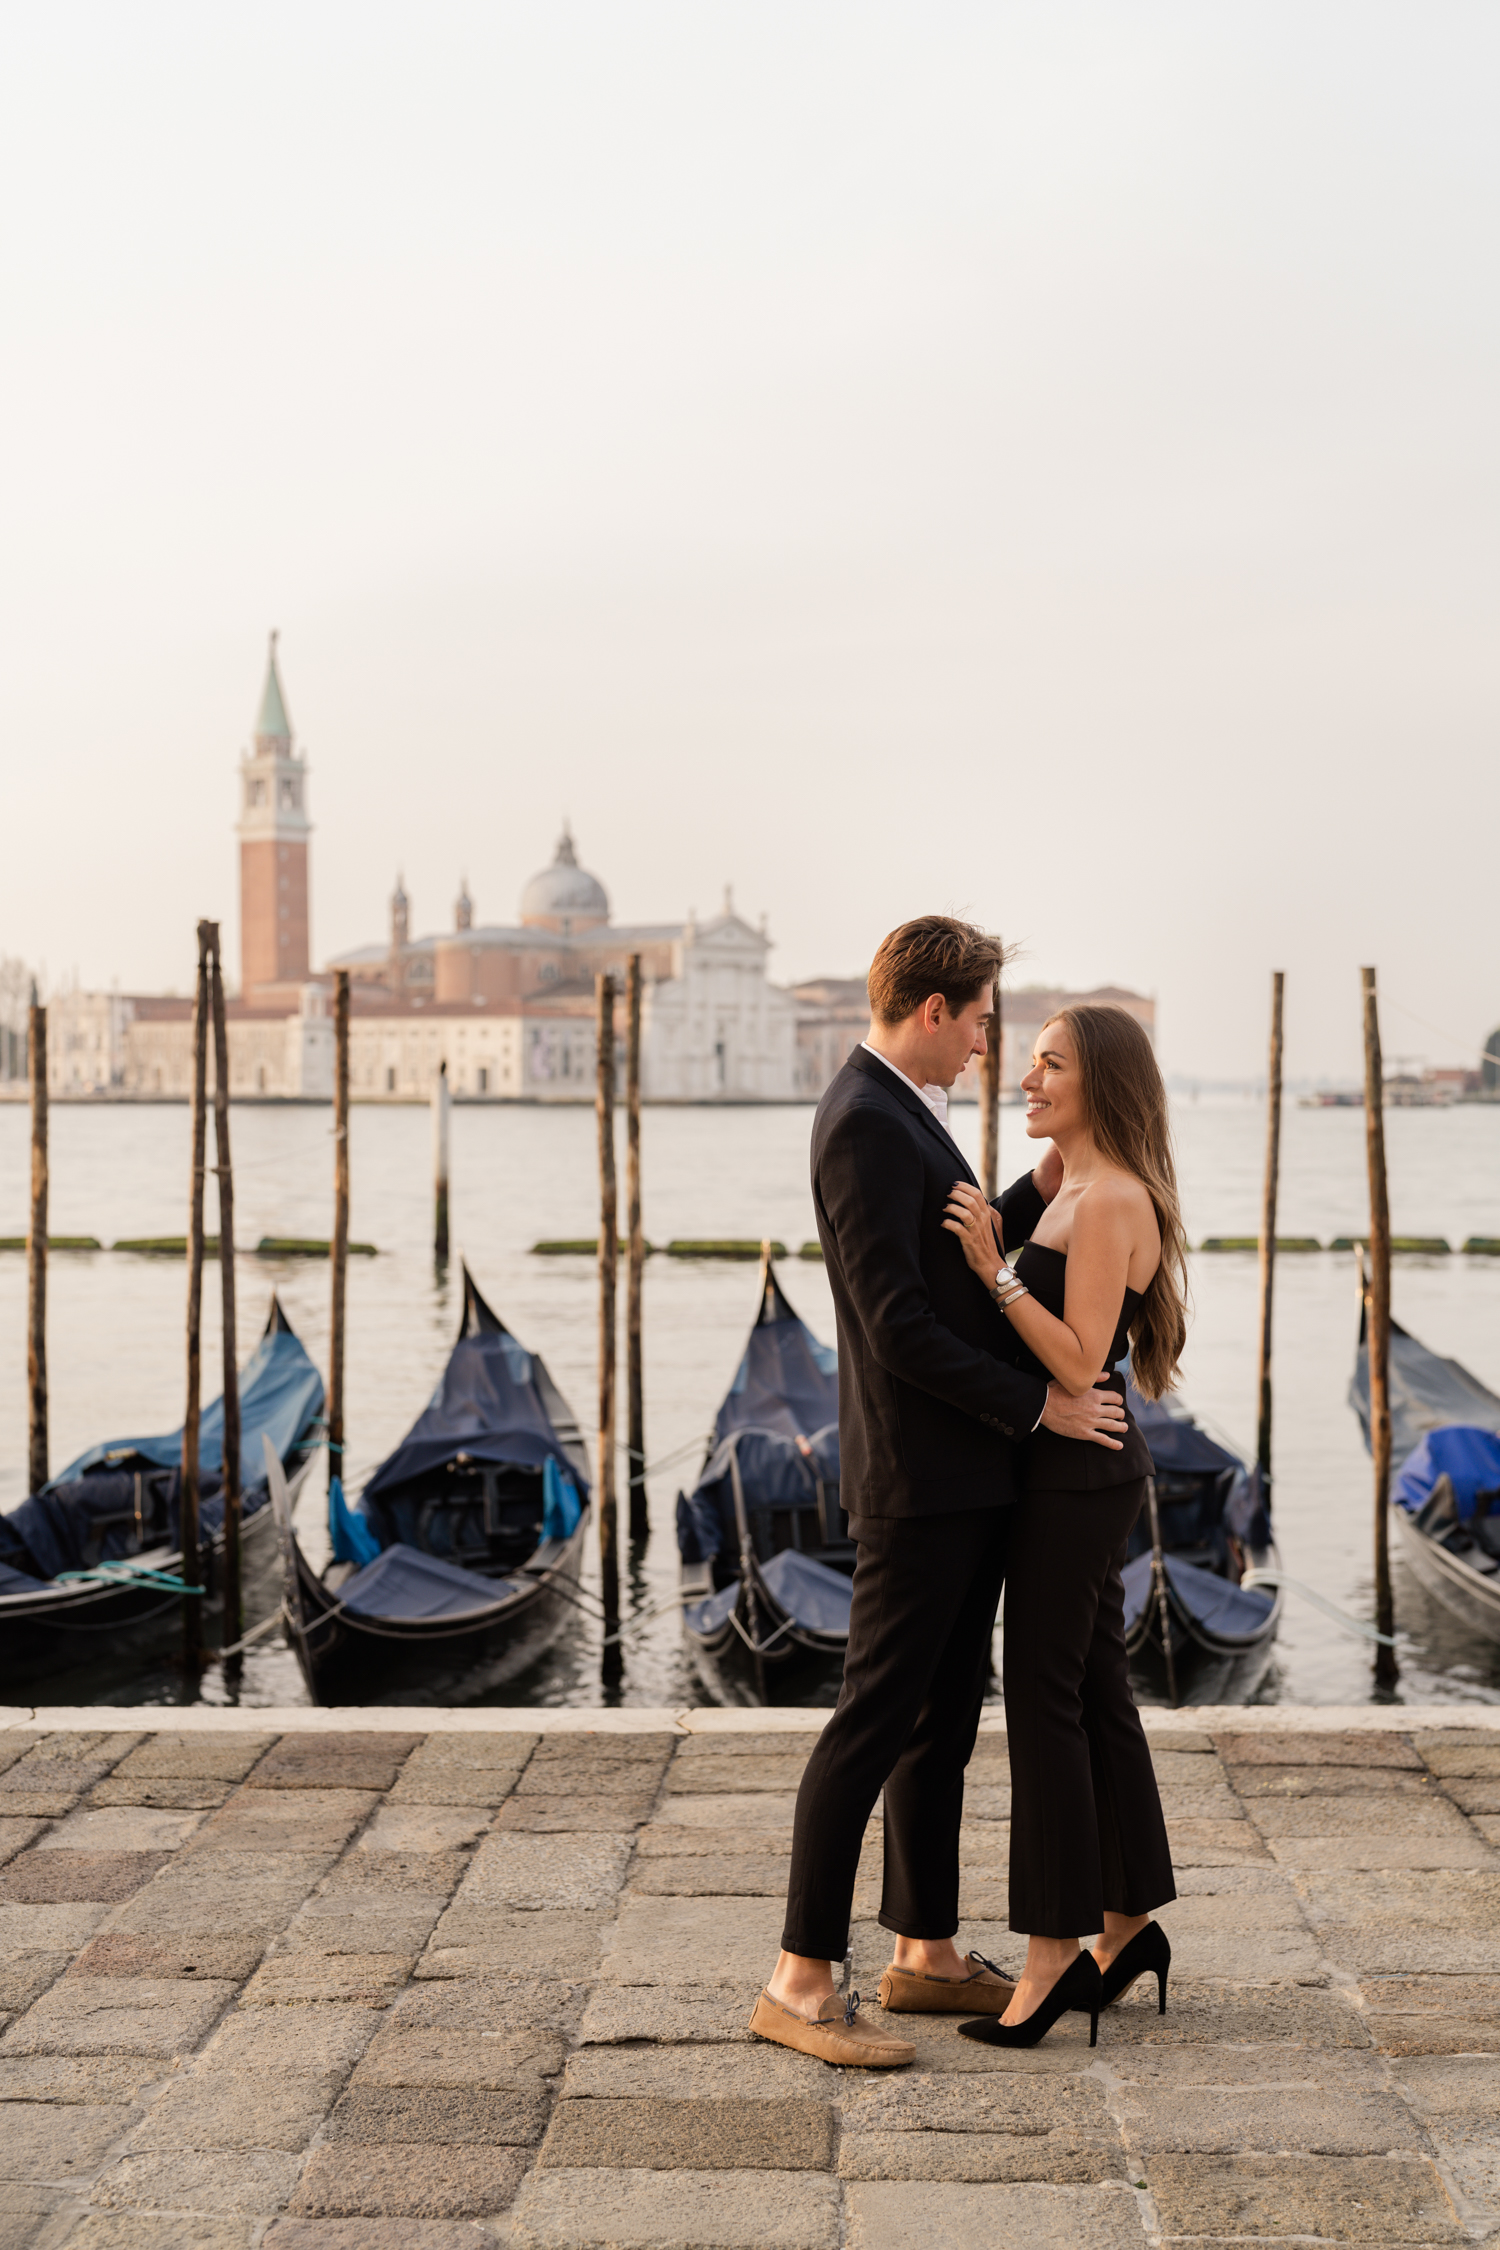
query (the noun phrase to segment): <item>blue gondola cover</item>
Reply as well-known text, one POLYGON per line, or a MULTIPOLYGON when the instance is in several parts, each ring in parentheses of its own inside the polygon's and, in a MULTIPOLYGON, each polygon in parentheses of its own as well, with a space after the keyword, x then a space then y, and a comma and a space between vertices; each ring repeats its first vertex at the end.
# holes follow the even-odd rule
POLYGON ((340 1606, 356 1615, 403 1622, 459 1620, 479 1616, 516 1591, 519 1581, 483 1577, 398 1541, 346 1582, 338 1592, 340 1606))
POLYGON ((383 1527, 378 1503, 462 1454, 477 1463, 499 1466, 511 1464, 541 1469, 549 1459, 570 1479, 577 1476, 549 1417, 536 1382, 531 1354, 508 1332, 500 1328, 460 1337, 433 1397, 400 1446, 381 1464, 364 1490, 363 1503, 377 1530, 387 1535, 396 1527, 383 1527))
POLYGON ((1452 1485, 1456 1515, 1463 1522, 1475 1515, 1478 1496, 1500 1491, 1500 1433, 1484 1428, 1459 1424, 1430 1431, 1408 1456, 1391 1494, 1396 1504, 1412 1514, 1419 1513, 1441 1476, 1447 1475, 1452 1485))

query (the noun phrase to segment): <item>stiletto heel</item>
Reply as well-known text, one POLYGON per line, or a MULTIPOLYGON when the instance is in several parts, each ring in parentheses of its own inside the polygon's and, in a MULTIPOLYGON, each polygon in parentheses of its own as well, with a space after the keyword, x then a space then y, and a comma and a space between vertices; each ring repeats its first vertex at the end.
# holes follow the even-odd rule
POLYGON ((1171 1944, 1160 1926, 1152 1920, 1125 1945, 1102 1976, 1103 2006, 1109 2006, 1122 1997, 1141 1976, 1155 1973, 1158 1984, 1159 2014, 1165 2014, 1167 1984, 1171 1958, 1171 1944))
POLYGON ((994 2017, 972 2019, 959 2025, 959 2034, 975 2041, 1006 2047, 1029 2047, 1036 2044, 1062 2015, 1074 2009, 1091 2014, 1091 2047, 1097 2043, 1098 2018, 1102 2004, 1102 1981, 1098 1966, 1091 1953, 1083 1952, 1069 1965, 1031 2015, 1021 2023, 1007 2026, 994 2017))

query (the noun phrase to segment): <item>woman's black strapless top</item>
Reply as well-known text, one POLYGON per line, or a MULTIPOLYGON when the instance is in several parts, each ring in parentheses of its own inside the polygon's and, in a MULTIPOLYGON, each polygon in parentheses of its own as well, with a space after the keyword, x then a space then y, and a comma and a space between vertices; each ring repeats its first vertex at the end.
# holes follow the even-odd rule
MULTIPOLYGON (((1150 1450, 1127 1408, 1127 1436, 1119 1452, 1086 1440, 1070 1439, 1039 1427, 1027 1442, 1024 1455, 1027 1491, 1106 1489, 1153 1474, 1150 1450)), ((1014 1269, 1026 1283, 1037 1303, 1059 1320, 1064 1316, 1067 1253, 1028 1241, 1014 1261, 1014 1269)), ((1097 1387, 1110 1389, 1124 1399, 1124 1379, 1114 1370, 1128 1349, 1130 1327, 1144 1295, 1127 1287, 1115 1333, 1107 1354, 1108 1379, 1097 1387)), ((1012 1329, 1018 1367, 1047 1381, 1053 1380, 1050 1372, 1012 1329)))

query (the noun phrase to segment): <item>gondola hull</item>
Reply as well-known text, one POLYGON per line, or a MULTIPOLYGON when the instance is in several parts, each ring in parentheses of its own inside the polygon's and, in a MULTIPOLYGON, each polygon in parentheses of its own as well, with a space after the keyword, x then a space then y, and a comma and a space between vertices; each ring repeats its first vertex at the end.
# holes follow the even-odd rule
POLYGON ((575 1595, 581 1574, 589 1516, 587 1506, 570 1538, 555 1543, 556 1553, 538 1557, 534 1576, 471 1620, 409 1621, 359 1616, 341 1606, 337 1589, 324 1582, 305 1560, 273 1477, 273 1504, 277 1512, 288 1635, 313 1702, 330 1707, 368 1704, 431 1705, 473 1701, 525 1673, 581 1614, 575 1595))
MULTIPOLYGON (((1207 1571, 1185 1567, 1179 1557, 1164 1555, 1165 1615, 1150 1554, 1141 1554, 1126 1568, 1126 1642, 1133 1682, 1143 1700, 1210 1705, 1248 1702, 1258 1693, 1272 1662, 1285 1597, 1280 1586, 1266 1588, 1257 1596, 1242 1594, 1207 1571), (1215 1625, 1211 1607, 1226 1604, 1245 1614, 1215 1625)), ((1250 1567, 1278 1571, 1279 1559, 1274 1545, 1250 1551, 1250 1567)))
POLYGON ((1398 1505, 1390 1510, 1402 1556, 1423 1588, 1465 1626, 1492 1641, 1500 1641, 1500 1578, 1488 1578, 1418 1528, 1412 1514, 1398 1505))
MULTIPOLYGON (((44 1681, 57 1692, 48 1700, 63 1701, 62 1688, 74 1688, 79 1702, 92 1702, 99 1691, 169 1656, 181 1643, 183 1596, 153 1585, 91 1585, 42 1588, 38 1593, 0 1596, 0 1701, 27 1701, 26 1690, 44 1681)), ((241 1522, 242 1628, 248 1631, 274 1613, 281 1597, 281 1566, 272 1508, 265 1503, 241 1522)), ((223 1539, 221 1533, 204 1541, 200 1549, 206 1591, 200 1599, 203 1644, 211 1655, 223 1640, 223 1539)), ((181 1574, 182 1552, 160 1547, 130 1558, 157 1573, 181 1574)), ((311 1470, 311 1459, 300 1462, 287 1485, 293 1501, 311 1470)))
POLYGON ((777 1599, 759 1571, 755 1570, 753 1603, 740 1582, 730 1604, 728 1587, 715 1603, 711 1569, 707 1565, 682 1564, 683 1641, 708 1694, 717 1702, 742 1705, 779 1704, 826 1707, 837 1701, 847 1644, 847 1629, 817 1632, 800 1625, 777 1599))

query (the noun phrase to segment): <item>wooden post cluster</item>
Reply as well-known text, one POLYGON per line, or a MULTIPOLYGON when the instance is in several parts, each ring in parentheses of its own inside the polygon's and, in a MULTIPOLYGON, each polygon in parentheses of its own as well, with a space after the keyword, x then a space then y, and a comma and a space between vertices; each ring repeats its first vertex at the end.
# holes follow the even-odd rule
POLYGON ((28 1492, 35 1494, 47 1484, 49 1471, 48 1394, 46 1358, 46 1294, 48 1239, 48 1110, 46 1009, 37 1002, 34 986, 28 1021, 28 1057, 31 1110, 31 1187, 27 1245, 28 1283, 27 1373, 28 1381, 28 1492))
POLYGON ((649 1513, 645 1474, 642 1344, 642 1306, 644 1247, 641 1206, 641 1166, 640 1067, 642 979, 641 955, 632 953, 627 964, 626 1003, 627 1221, 628 1247, 626 1321, 627 1355, 627 1453, 629 1472, 629 1536, 633 1544, 649 1536, 649 1513))
POLYGON ((616 1401, 616 1293, 618 1254, 618 1215, 614 1133, 615 1061, 614 1022, 615 983, 610 973, 600 973, 596 979, 597 1022, 596 1095, 601 1201, 599 1248, 599 1432, 598 1487, 601 1588, 607 1632, 617 1629, 619 1619, 619 1580, 615 1453, 616 1401))
POLYGON ((1273 972, 1268 1084, 1267 1142, 1259 1250, 1260 1272, 1260 1335, 1257 1428, 1257 1460, 1264 1499, 1269 1506, 1272 1469, 1272 1314, 1279 1178, 1279 1144, 1282 1096, 1284 971, 1273 972))
POLYGON ((334 1090, 334 1215, 331 1264, 332 1287, 328 1408, 328 1476, 330 1488, 335 1477, 342 1479, 345 1440, 344 1409, 345 1307, 349 1210, 349 1158, 348 1133, 350 985, 348 970, 334 971, 334 1027, 335 1049, 334 1090))
POLYGON ((1000 987, 997 980, 994 998, 994 1010, 987 1027, 987 1047, 979 1068, 980 1143, 979 1172, 981 1187, 986 1198, 993 1201, 999 1193, 999 1107, 1001 1064, 1002 1022, 1000 987))
POLYGON ((434 1255, 437 1263, 446 1264, 449 1254, 449 1168, 450 1090, 445 1059, 441 1064, 433 1087, 432 1106, 435 1208, 434 1213, 434 1255))
MULTIPOLYGON (((233 1186, 229 1114, 229 1066, 219 924, 207 923, 210 995, 215 1064, 214 1109, 219 1225, 219 1248, 223 1337, 223 1488, 224 1572, 222 1644, 231 1649, 243 1634, 241 1550, 241 1420, 238 1384, 236 1285, 234 1246, 233 1186)), ((238 1654, 228 1661, 238 1666, 238 1654)))
POLYGON ((183 1583, 183 1656, 186 1670, 196 1672, 201 1660, 199 1518, 200 1484, 201 1352, 201 1311, 204 1240, 203 1220, 206 1155, 206 1084, 210 1002, 209 979, 209 923, 200 920, 193 1023, 194 1067, 192 1106, 192 1155, 188 1241, 187 1364, 187 1397, 183 1436, 180 1493, 180 1539, 183 1583))
MULTIPOLYGON (((1375 968, 1366 966, 1361 972, 1363 994, 1366 1134, 1370 1200, 1370 1281, 1366 1330, 1369 1383, 1370 1435, 1374 1488, 1374 1569, 1377 1630, 1386 1635, 1394 1633, 1394 1613, 1389 1554, 1389 1496, 1391 1441, 1389 1386, 1390 1292, 1390 1226, 1383 1124, 1383 1074, 1375 968)), ((1394 1686, 1399 1674, 1394 1648, 1377 1642, 1374 1670, 1378 1686, 1394 1686)))

